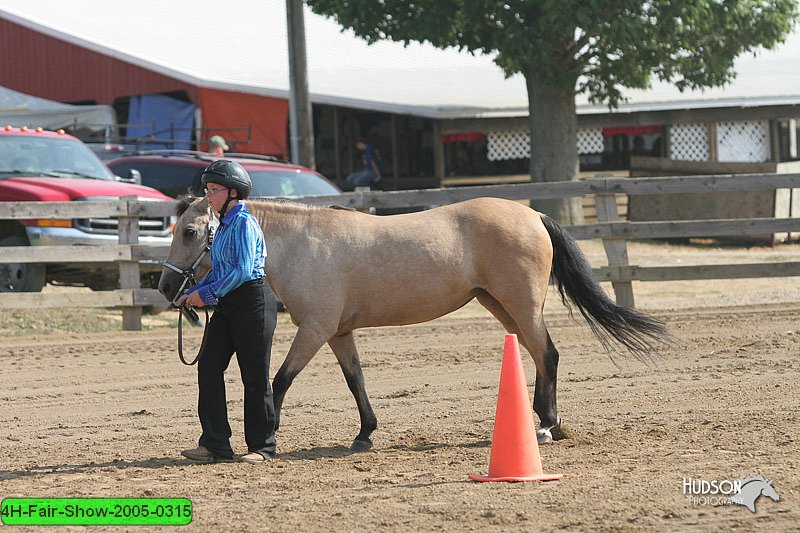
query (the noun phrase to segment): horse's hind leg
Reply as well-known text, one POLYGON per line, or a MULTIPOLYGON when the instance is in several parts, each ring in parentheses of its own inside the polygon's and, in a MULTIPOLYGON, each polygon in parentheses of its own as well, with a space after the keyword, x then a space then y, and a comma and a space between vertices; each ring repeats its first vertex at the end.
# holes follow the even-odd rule
POLYGON ((355 399, 360 417, 361 428, 351 447, 352 451, 359 452, 368 450, 372 445, 370 438, 371 433, 377 428, 377 420, 367 395, 359 356, 352 332, 346 334, 333 337, 328 342, 336 357, 344 374, 348 386, 355 399))
POLYGON ((557 412, 556 396, 557 376, 557 370, 559 359, 559 354, 548 333, 543 323, 542 329, 546 338, 546 348, 541 358, 545 371, 540 371, 538 361, 533 404, 535 410, 541 419, 540 427, 537 431, 537 437, 540 443, 546 443, 553 439, 558 440, 565 437, 561 425, 562 421, 557 412))
POLYGON ((513 317, 497 299, 485 292, 476 296, 480 303, 495 316, 509 333, 516 334, 520 342, 531 355, 536 365, 536 377, 534 393, 533 408, 539 417, 540 423, 537 433, 537 438, 540 444, 563 438, 563 434, 560 429, 561 420, 558 416, 556 392, 557 378, 557 368, 559 360, 559 353, 552 342, 540 314, 538 320, 529 318, 525 321, 517 321, 513 317))

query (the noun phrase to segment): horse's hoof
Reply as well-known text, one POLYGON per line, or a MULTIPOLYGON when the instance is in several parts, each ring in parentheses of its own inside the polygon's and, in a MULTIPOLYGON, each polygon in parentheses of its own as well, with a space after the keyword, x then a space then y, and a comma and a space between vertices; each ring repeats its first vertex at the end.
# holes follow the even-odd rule
POLYGON ((537 427, 536 431, 537 441, 539 445, 541 445, 553 442, 553 437, 551 432, 549 428, 545 428, 537 427))
POLYGON ((553 442, 555 440, 559 440, 566 437, 562 428, 562 418, 558 416, 556 424, 547 428, 543 428, 540 421, 536 426, 536 431, 538 444, 545 444, 553 442))
POLYGON ((569 438, 567 433, 564 428, 561 422, 561 420, 559 417, 558 422, 555 426, 550 428, 551 433, 553 440, 557 441, 569 438))
POLYGON ((369 440, 365 441, 361 440, 354 440, 349 451, 358 453, 359 452, 365 452, 372 448, 372 442, 369 440))

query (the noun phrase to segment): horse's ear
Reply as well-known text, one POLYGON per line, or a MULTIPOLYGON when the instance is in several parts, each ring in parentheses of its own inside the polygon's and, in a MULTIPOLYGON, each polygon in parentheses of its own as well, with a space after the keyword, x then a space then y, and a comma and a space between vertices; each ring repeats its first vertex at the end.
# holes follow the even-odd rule
POLYGON ((177 198, 178 203, 176 205, 176 215, 180 217, 196 199, 192 196, 187 194, 188 195, 182 195, 177 198))

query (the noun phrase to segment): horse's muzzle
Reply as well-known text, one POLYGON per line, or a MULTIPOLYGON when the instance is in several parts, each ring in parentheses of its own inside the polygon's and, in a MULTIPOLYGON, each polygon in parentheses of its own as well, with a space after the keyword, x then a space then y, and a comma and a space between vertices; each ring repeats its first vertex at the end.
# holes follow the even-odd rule
POLYGON ((158 288, 159 292, 169 301, 170 308, 179 309, 192 325, 199 325, 201 321, 200 317, 193 308, 185 306, 179 308, 176 304, 177 299, 188 289, 189 285, 182 276, 170 270, 165 269, 161 277, 158 288))
POLYGON ((172 271, 167 269, 165 269, 162 273, 158 286, 159 291, 169 302, 173 302, 179 294, 177 294, 183 281, 183 277, 172 271))

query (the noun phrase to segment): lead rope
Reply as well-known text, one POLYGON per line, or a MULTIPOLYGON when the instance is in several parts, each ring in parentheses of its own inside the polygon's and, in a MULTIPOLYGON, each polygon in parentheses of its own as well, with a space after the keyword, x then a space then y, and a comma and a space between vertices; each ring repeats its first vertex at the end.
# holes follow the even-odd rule
POLYGON ((208 312, 204 307, 205 317, 204 329, 201 344, 195 357, 191 362, 187 362, 183 354, 183 328, 182 328, 184 313, 189 314, 189 319, 195 321, 199 321, 199 317, 193 309, 181 308, 179 315, 178 326, 178 335, 177 346, 179 358, 184 365, 188 366, 192 366, 197 363, 205 347, 208 333, 208 326, 209 316, 208 312))
MULTIPOLYGON (((207 340, 209 316, 207 308, 203 308, 205 315, 204 329, 201 344, 195 357, 191 362, 187 362, 183 354, 183 322, 184 314, 186 314, 188 319, 194 322, 199 322, 199 317, 194 309, 183 306, 179 311, 177 349, 180 360, 185 366, 192 366, 197 363, 203 352, 207 340)), ((216 228, 209 223, 208 230, 208 236, 206 246, 188 270, 184 271, 173 265, 165 261, 162 265, 180 274, 184 277, 184 281, 172 302, 173 307, 175 302, 185 291, 185 287, 188 283, 195 284, 194 275, 195 270, 202 260, 205 255, 210 252, 210 249, 213 242, 214 234, 216 228)))

